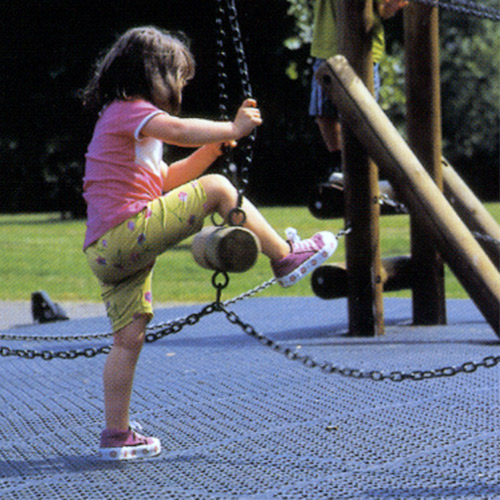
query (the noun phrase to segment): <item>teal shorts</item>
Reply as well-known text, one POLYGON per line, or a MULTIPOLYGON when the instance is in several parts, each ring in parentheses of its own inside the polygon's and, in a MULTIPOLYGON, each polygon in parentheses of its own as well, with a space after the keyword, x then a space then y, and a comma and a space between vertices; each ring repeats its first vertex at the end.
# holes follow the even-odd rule
POLYGON ((168 249, 188 237, 200 231, 206 216, 206 194, 201 184, 197 181, 193 181, 169 192, 165 195, 151 202, 139 213, 110 230, 85 250, 88 262, 101 287, 102 296, 113 330, 117 331, 144 314, 150 321, 153 317, 152 294, 152 273, 156 258, 168 249))

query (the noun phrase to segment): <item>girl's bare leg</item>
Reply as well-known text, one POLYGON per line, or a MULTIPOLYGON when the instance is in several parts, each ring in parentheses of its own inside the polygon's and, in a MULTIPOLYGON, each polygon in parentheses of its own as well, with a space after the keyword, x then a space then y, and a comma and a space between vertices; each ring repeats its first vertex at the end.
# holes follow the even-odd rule
POLYGON ((141 316, 114 334, 114 342, 105 364, 103 376, 106 429, 128 430, 129 425, 129 409, 136 364, 144 342, 147 320, 145 316, 141 316))
MULTIPOLYGON (((244 226, 253 232, 259 238, 262 248, 262 252, 273 261, 281 259, 290 253, 290 245, 282 238, 278 234, 250 201, 244 198, 241 209, 242 208, 246 215, 246 222, 244 226)), ((212 174, 201 177, 199 180, 205 190, 207 197, 207 208, 209 213, 218 212, 225 220, 231 209, 235 208, 237 202, 238 194, 234 186, 223 176, 215 174, 212 174)))

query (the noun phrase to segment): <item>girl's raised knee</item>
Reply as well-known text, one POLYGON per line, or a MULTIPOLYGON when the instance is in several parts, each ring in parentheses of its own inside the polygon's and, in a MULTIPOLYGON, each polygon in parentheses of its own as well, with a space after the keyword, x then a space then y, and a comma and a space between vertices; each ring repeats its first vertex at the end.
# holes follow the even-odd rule
POLYGON ((233 185, 224 175, 218 174, 206 174, 198 180, 201 181, 205 188, 205 184, 222 189, 230 189, 234 190, 235 189, 233 185))
POLYGON ((234 198, 237 194, 237 191, 233 184, 224 176, 220 174, 210 174, 205 176, 204 176, 199 179, 209 199, 215 196, 219 200, 230 198, 234 198))

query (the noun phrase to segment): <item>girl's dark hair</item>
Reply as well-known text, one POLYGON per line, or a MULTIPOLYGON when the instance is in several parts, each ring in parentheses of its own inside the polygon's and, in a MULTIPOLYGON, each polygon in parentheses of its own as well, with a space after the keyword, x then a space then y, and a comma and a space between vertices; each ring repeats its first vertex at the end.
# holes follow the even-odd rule
POLYGON ((94 75, 80 94, 85 108, 95 113, 114 100, 126 100, 132 98, 142 98, 151 102, 160 108, 172 114, 177 114, 180 109, 182 89, 186 82, 194 76, 195 64, 186 39, 180 34, 174 34, 152 26, 147 26, 130 29, 121 36, 102 59, 97 62, 94 75))

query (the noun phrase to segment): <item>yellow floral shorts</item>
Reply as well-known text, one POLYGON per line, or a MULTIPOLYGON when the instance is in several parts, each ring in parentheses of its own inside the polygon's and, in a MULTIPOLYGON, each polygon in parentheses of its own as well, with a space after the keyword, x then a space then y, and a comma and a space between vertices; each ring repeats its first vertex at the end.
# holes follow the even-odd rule
POLYGON ((203 226, 203 222, 206 215, 206 195, 201 183, 194 181, 171 191, 165 195, 151 202, 139 213, 113 228, 86 249, 85 253, 90 266, 100 283, 103 301, 114 331, 120 330, 141 315, 146 315, 150 321, 153 317, 152 294, 152 272, 156 258, 161 254, 184 239, 198 232, 203 226))

